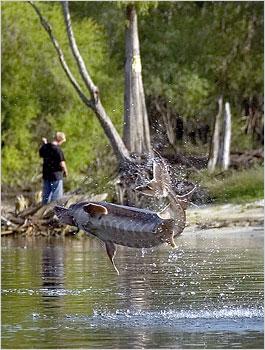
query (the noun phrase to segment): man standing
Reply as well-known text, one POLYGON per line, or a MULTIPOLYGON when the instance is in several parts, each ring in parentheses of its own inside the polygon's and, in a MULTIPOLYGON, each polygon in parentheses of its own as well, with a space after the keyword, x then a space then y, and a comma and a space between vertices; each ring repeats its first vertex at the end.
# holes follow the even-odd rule
POLYGON ((54 139, 50 144, 45 138, 42 139, 44 143, 39 150, 39 154, 42 159, 43 157, 43 182, 42 203, 46 204, 52 201, 60 199, 63 195, 63 176, 67 177, 68 173, 65 161, 64 155, 60 147, 66 140, 65 134, 62 132, 56 132, 54 139))

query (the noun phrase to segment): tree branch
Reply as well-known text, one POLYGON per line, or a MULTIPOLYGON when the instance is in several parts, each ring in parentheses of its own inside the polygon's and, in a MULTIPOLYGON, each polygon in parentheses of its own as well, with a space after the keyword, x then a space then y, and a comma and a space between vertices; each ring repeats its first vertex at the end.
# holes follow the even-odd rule
POLYGON ((81 76, 83 80, 95 103, 96 104, 99 98, 98 93, 98 89, 93 82, 89 74, 83 59, 79 51, 74 35, 72 28, 71 19, 69 11, 69 6, 68 1, 62 1, 63 12, 69 43, 71 49, 74 57, 77 63, 78 68, 81 76))
POLYGON ((28 1, 34 9, 38 16, 42 25, 48 34, 55 48, 59 58, 62 67, 70 81, 73 86, 77 92, 82 101, 88 106, 91 107, 92 103, 92 101, 87 98, 82 91, 81 88, 74 77, 72 73, 65 60, 65 58, 59 44, 53 34, 51 25, 48 22, 42 15, 37 6, 32 1, 28 1))
POLYGON ((94 111, 99 120, 104 131, 110 142, 114 152, 117 158, 120 163, 125 162, 132 161, 130 157, 129 152, 123 141, 101 103, 96 85, 95 85, 90 77, 77 47, 71 25, 69 9, 67 2, 63 2, 64 15, 66 24, 69 43, 78 66, 80 74, 86 85, 92 97, 90 101, 83 93, 80 87, 69 68, 65 60, 64 55, 56 39, 53 34, 51 25, 45 20, 37 6, 32 1, 28 1, 32 6, 40 19, 42 25, 47 32, 57 52, 61 64, 68 78, 83 102, 94 111))

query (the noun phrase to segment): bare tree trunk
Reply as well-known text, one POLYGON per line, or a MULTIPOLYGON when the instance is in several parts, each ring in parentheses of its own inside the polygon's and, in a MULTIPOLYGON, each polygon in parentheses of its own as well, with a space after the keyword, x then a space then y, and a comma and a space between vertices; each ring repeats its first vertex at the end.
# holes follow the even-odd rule
POLYGON ((230 164, 230 155, 231 135, 231 111, 229 102, 226 102, 225 104, 224 119, 224 129, 223 144, 222 161, 221 165, 223 170, 227 170, 230 164))
POLYGON ((126 7, 126 14, 128 22, 126 30, 126 53, 125 76, 125 99, 124 103, 125 107, 124 124, 124 142, 130 152, 134 152, 139 154, 151 152, 150 132, 145 100, 141 69, 140 48, 138 35, 137 14, 134 5, 131 4, 126 7))
POLYGON ((223 97, 221 96, 218 100, 218 112, 215 119, 214 130, 211 142, 210 155, 209 154, 208 168, 209 172, 213 172, 215 169, 218 161, 218 157, 220 148, 220 139, 221 125, 221 121, 223 105, 223 97))
POLYGON ((230 155, 231 133, 231 114, 230 105, 227 101, 225 104, 225 109, 223 114, 223 99, 221 96, 218 101, 219 108, 218 109, 218 113, 216 117, 215 122, 214 130, 212 139, 210 155, 208 163, 208 168, 209 172, 213 172, 217 166, 223 170, 227 170, 229 166, 230 162, 230 155), (222 114, 224 116, 222 119, 222 114))

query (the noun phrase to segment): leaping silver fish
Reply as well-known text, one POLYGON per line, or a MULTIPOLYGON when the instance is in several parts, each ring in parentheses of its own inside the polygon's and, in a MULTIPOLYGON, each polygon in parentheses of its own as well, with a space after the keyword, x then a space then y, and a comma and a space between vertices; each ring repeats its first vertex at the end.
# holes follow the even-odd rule
POLYGON ((174 237, 178 236, 185 228, 186 219, 185 210, 195 188, 184 196, 179 196, 175 194, 170 183, 170 177, 166 167, 161 163, 153 162, 153 178, 147 185, 134 188, 144 194, 161 197, 168 197, 169 201, 169 205, 159 213, 144 209, 114 204, 106 202, 80 202, 72 205, 68 208, 57 206, 54 207, 55 213, 61 222, 68 225, 75 226, 89 234, 96 237, 105 243, 107 253, 113 266, 118 274, 120 273, 114 263, 114 259, 116 252, 116 248, 115 244, 125 246, 136 248, 151 248, 166 243, 170 244, 175 249, 174 237), (173 217, 169 217, 169 209, 171 214, 173 213, 173 217))

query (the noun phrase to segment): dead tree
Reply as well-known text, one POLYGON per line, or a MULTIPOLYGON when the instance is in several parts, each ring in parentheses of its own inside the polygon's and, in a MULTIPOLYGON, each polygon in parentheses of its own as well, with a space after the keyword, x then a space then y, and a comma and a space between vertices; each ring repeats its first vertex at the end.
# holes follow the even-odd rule
POLYGON ((221 95, 218 100, 218 112, 215 118, 213 135, 212 137, 209 156, 208 167, 209 172, 213 172, 215 169, 217 164, 219 152, 220 144, 220 139, 221 119, 223 107, 223 98, 221 95))
POLYGON ((223 111, 223 99, 221 96, 218 100, 218 112, 215 119, 214 128, 212 139, 208 163, 208 170, 212 173, 217 167, 223 170, 227 170, 229 166, 230 162, 230 155, 231 133, 231 114, 230 105, 227 101, 225 104, 225 108, 223 111))
POLYGON ((224 127, 223 131, 224 135, 223 136, 223 148, 222 153, 221 166, 223 170, 227 170, 230 164, 230 155, 231 135, 231 112, 230 105, 227 101, 225 104, 224 119, 224 127))
MULTIPOLYGON (((70 69, 66 61, 62 50, 54 35, 50 23, 44 18, 39 9, 34 2, 29 1, 37 14, 44 29, 46 30, 55 49, 62 67, 67 76, 83 103, 95 113, 111 145, 117 160, 121 175, 117 182, 122 184, 124 189, 130 191, 131 178, 135 181, 139 172, 139 161, 145 161, 151 152, 150 134, 141 73, 141 67, 139 43, 136 11, 133 5, 127 5, 127 17, 129 20, 126 37, 126 46, 127 60, 126 64, 125 115, 124 142, 112 122, 105 110, 101 102, 99 89, 95 84, 92 79, 77 46, 71 22, 68 1, 62 1, 63 12, 69 44, 74 58, 78 67, 80 75, 85 84, 87 91, 82 90, 70 69)), ((147 176, 148 170, 141 169, 141 173, 142 177, 147 176)))

